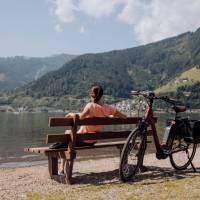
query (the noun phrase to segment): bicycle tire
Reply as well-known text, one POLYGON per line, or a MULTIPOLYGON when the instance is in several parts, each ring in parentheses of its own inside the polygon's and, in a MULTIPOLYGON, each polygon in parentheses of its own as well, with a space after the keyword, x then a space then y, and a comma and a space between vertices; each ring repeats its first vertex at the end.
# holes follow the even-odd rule
POLYGON ((140 165, 143 160, 144 155, 146 147, 146 135, 145 133, 141 133, 139 129, 136 129, 131 132, 126 141, 122 150, 119 166, 119 177, 121 181, 125 182, 131 180, 135 175, 138 171, 140 165), (132 159, 132 161, 135 160, 135 163, 131 164, 127 163, 129 162, 129 157, 131 162, 132 159))
POLYGON ((171 165, 172 165, 174 169, 179 170, 185 170, 191 163, 195 155, 196 151, 197 144, 193 142, 193 143, 186 142, 185 143, 184 138, 182 138, 175 136, 172 141, 172 152, 169 156, 171 165))

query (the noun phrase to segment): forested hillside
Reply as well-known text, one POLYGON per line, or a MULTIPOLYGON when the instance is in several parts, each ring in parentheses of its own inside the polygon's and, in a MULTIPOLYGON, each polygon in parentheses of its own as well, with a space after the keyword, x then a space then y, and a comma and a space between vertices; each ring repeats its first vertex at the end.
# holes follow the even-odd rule
POLYGON ((161 93, 176 92, 179 87, 185 86, 189 86, 193 85, 198 82, 200 81, 200 66, 197 65, 197 66, 192 67, 191 69, 187 70, 180 74, 172 80, 167 83, 167 84, 160 87, 155 90, 156 93, 161 93))
POLYGON ((172 95, 176 97, 176 98, 181 100, 188 107, 192 108, 196 108, 200 109, 200 81, 193 85, 190 85, 182 86, 178 88, 177 92, 172 93, 169 95, 172 95))
POLYGON ((129 49, 96 54, 88 54, 80 56, 73 60, 67 63, 61 68, 55 72, 51 72, 45 75, 38 80, 25 87, 26 95, 30 95, 34 97, 51 96, 59 96, 68 95, 85 96, 89 85, 95 82, 97 82, 103 85, 105 89, 105 93, 111 95, 121 97, 128 97, 131 90, 153 90, 167 83, 178 75, 194 66, 200 64, 200 28, 195 32, 190 32, 154 43, 129 49))
POLYGON ((31 81, 36 80, 46 73, 50 71, 59 69, 63 64, 75 58, 75 56, 71 55, 63 54, 59 54, 61 55, 50 56, 52 57, 36 58, 31 58, 20 56, 10 57, 4 58, 0 58, 0 91, 5 90, 10 90, 23 85, 31 81))

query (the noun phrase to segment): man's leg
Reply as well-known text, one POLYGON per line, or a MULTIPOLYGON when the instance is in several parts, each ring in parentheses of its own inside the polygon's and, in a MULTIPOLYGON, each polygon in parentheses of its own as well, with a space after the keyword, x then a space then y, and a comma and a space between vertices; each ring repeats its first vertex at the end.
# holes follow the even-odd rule
MULTIPOLYGON (((64 169, 66 161, 66 160, 61 158, 61 161, 58 174, 60 175, 64 175, 64 169)), ((70 134, 71 132, 71 130, 67 130, 66 129, 65 134, 70 134)), ((68 140, 67 142, 67 147, 68 145, 68 140)))

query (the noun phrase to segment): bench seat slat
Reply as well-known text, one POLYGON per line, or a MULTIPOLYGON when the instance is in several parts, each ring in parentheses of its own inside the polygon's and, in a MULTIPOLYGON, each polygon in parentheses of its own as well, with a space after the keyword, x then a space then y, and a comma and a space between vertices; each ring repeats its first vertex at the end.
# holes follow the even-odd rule
MULTIPOLYGON (((127 140, 122 140, 122 141, 106 142, 96 143, 96 144, 92 146, 88 146, 76 147, 73 149, 77 150, 92 149, 96 148, 100 148, 113 147, 111 146, 115 147, 119 147, 124 145, 126 141, 127 140)), ((53 152, 58 152, 56 153, 61 152, 69 150, 67 148, 53 149, 49 149, 49 147, 36 147, 34 148, 24 148, 25 153, 26 152, 37 153, 43 154, 53 152)), ((152 141, 147 141, 147 143, 149 143, 152 141)))
MULTIPOLYGON (((87 146, 79 147, 75 147, 75 150, 89 149, 94 148, 100 148, 107 147, 116 146, 120 146, 124 145, 125 141, 125 140, 123 141, 107 142, 97 143, 93 146, 87 146)), ((49 152, 54 152, 52 151, 56 152, 67 151, 67 148, 53 149, 49 149, 49 147, 38 147, 34 148, 25 148, 24 151, 29 152, 35 153, 39 153, 43 154, 49 152)))
POLYGON ((119 141, 111 142, 107 142, 97 143, 93 146, 89 146, 79 147, 75 147, 76 150, 89 149, 95 148, 99 148, 112 147, 113 145, 113 147, 117 146, 115 147, 122 146, 123 146, 126 141, 125 140, 123 141, 119 141))
MULTIPOLYGON (((76 147, 75 146, 75 150, 79 150, 90 149, 99 148, 114 147, 123 147, 123 145, 124 145, 126 141, 124 140, 125 141, 121 141, 109 142, 97 143, 93 146, 76 147)), ((151 141, 147 141, 147 143, 151 143, 151 141)))
POLYGON ((55 151, 56 152, 67 151, 67 148, 53 149, 49 149, 49 147, 34 147, 36 148, 33 147, 31 148, 24 148, 24 151, 27 152, 38 153, 43 154, 47 152, 50 152, 53 151, 51 152, 55 151))
POLYGON ((48 147, 34 147, 30 148, 24 148, 25 153, 26 152, 39 153, 45 153, 45 151, 46 151, 50 148, 48 147))

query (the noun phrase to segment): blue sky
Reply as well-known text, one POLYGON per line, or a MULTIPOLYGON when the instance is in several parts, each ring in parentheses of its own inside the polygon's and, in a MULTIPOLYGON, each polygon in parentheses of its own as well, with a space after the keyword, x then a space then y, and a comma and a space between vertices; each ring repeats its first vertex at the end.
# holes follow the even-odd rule
POLYGON ((156 41, 188 31, 195 31, 200 25, 200 0, 145 0, 0 0, 0 57, 14 56, 19 55, 30 56, 47 56, 60 53, 77 54, 102 52, 117 49, 122 49, 140 45, 156 41))

